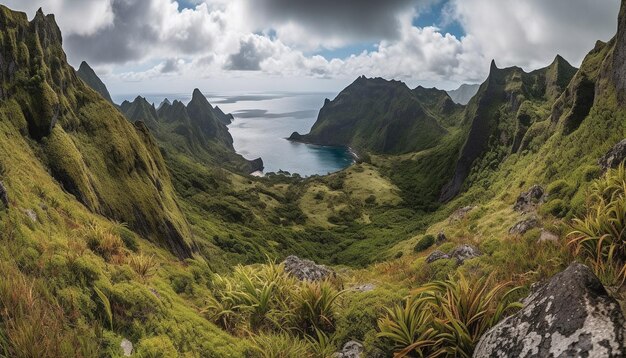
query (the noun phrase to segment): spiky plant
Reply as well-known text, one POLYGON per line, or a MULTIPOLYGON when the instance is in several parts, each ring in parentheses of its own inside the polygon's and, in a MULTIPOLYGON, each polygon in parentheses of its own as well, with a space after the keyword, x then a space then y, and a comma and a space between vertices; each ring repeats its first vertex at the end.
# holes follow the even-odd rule
POLYGON ((329 335, 319 329, 315 329, 315 335, 313 336, 308 335, 304 338, 308 341, 310 348, 311 352, 314 358, 332 358, 338 348, 335 341, 335 337, 329 335))
POLYGON ((569 244, 574 247, 574 252, 590 264, 598 276, 604 276, 614 284, 622 285, 626 277, 626 171, 623 163, 618 168, 608 171, 603 177, 596 180, 592 185, 588 194, 588 210, 584 216, 574 219, 573 230, 569 235, 569 244))
POLYGON ((291 358, 295 357, 308 358, 313 358, 313 355, 310 353, 308 344, 305 342, 285 333, 280 333, 278 334, 262 334, 252 338, 253 346, 253 356, 263 358, 291 358))
POLYGON ((398 357, 403 357, 415 352, 419 356, 425 356, 432 347, 436 346, 441 339, 433 328, 428 326, 433 322, 432 312, 428 306, 426 300, 410 297, 405 300, 403 304, 396 305, 391 308, 386 308, 387 314, 378 321, 378 326, 380 331, 379 337, 387 339, 391 341, 392 347, 398 357))
POLYGON ((132 255, 128 261, 129 266, 138 274, 140 278, 144 281, 154 275, 158 268, 158 259, 157 261, 154 255, 147 256, 149 255, 140 254, 140 255, 132 255))
POLYGON ((481 336, 501 319, 508 311, 520 307, 520 303, 509 303, 509 297, 517 288, 506 290, 508 283, 500 283, 492 286, 490 279, 468 280, 460 273, 457 279, 453 278, 443 281, 436 281, 425 285, 413 292, 413 296, 404 303, 389 310, 386 316, 379 320, 380 336, 391 340, 394 345, 396 357, 405 357, 413 354, 430 357, 471 357, 475 346, 481 336))
POLYGON ((319 281, 315 282, 303 282, 294 298, 295 309, 294 316, 296 320, 294 326, 299 330, 305 334, 312 334, 318 329, 327 332, 331 332, 334 330, 335 318, 335 305, 337 300, 343 293, 343 291, 338 291, 327 281, 319 281))

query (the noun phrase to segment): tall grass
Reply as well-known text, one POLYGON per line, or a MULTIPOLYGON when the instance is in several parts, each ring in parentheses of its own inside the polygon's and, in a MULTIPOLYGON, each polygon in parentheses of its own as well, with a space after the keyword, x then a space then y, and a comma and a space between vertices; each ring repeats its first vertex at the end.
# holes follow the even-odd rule
POLYGON ((569 244, 573 246, 575 253, 588 263, 605 284, 612 286, 622 286, 626 278, 626 170, 623 163, 618 168, 608 171, 603 177, 596 180, 590 188, 587 199, 587 212, 581 217, 574 219, 573 230, 569 235, 569 244))

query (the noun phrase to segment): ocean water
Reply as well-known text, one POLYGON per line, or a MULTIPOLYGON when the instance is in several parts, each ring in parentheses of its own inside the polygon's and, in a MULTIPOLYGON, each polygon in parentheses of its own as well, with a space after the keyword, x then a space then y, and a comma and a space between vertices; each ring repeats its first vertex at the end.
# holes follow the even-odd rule
MULTIPOLYGON (((228 129, 233 137, 235 150, 248 159, 262 158, 265 166, 264 173, 282 170, 306 176, 317 174, 323 175, 340 170, 352 164, 354 160, 347 149, 338 147, 327 147, 291 142, 285 139, 293 132, 308 133, 315 121, 319 110, 322 106, 325 98, 332 98, 336 95, 332 93, 237 93, 215 94, 204 92, 211 104, 219 106, 224 112, 233 114, 235 119, 228 129)), ((164 98, 181 100, 186 104, 190 99, 190 94, 152 94, 143 96, 158 106, 164 98)), ((114 96, 115 103, 121 103, 124 99, 132 100, 135 96, 114 96)))

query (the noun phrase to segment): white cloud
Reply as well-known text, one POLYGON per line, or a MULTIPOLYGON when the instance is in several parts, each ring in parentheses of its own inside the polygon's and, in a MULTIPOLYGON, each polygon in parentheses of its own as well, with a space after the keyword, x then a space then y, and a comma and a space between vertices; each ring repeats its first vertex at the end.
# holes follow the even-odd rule
POLYGON ((154 81, 159 78, 167 78, 167 82, 214 78, 249 78, 257 82, 261 78, 350 79, 362 75, 401 79, 410 83, 452 87, 461 82, 480 82, 486 77, 490 60, 494 58, 500 66, 516 65, 531 69, 547 65, 558 52, 576 66, 598 38, 606 40, 615 32, 619 0, 537 0, 515 1, 487 0, 448 0, 444 15, 444 25, 458 20, 467 34, 460 38, 442 33, 435 27, 416 27, 412 25, 415 16, 427 5, 447 0, 320 0, 316 1, 273 0, 193 0, 194 8, 183 9, 172 0, 9 0, 6 5, 33 13, 42 4, 46 12, 54 12, 62 30, 70 60, 76 64, 85 59, 113 81, 154 81), (312 49, 335 48, 357 43, 364 40, 376 43, 374 50, 353 54, 345 58, 326 58, 309 54, 312 49))
POLYGON ((561 55, 574 64, 578 65, 597 40, 608 40, 615 34, 620 0, 536 0, 514 1, 486 0, 451 0, 448 9, 449 15, 458 20, 467 32, 475 38, 476 46, 475 51, 482 53, 484 57, 496 59, 498 65, 512 66, 517 65, 530 69, 545 65, 551 61, 557 53, 561 55))

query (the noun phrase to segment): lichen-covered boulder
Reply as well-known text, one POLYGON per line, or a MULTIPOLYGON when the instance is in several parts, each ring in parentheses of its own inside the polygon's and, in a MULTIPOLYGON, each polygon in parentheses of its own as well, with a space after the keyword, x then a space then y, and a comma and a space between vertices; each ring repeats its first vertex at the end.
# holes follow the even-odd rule
POLYGON ((516 200, 514 206, 514 210, 522 212, 526 212, 530 211, 543 201, 545 191, 542 186, 537 185, 533 185, 528 191, 520 194, 516 200))
POLYGON ((546 284, 535 290, 525 301, 522 310, 496 325, 481 338, 474 352, 475 357, 626 357, 626 349, 624 341, 625 321, 617 301, 610 297, 598 279, 588 267, 578 263, 573 263, 564 271, 556 275, 546 284))
POLYGON ((364 351, 364 347, 361 343, 354 341, 350 341, 345 344, 340 352, 335 353, 334 358, 361 358, 364 351))
POLYGON ((465 260, 471 259, 483 255, 477 248, 470 245, 465 244, 457 247, 451 251, 448 255, 451 258, 456 259, 457 264, 459 265, 463 264, 465 260))
POLYGON ((624 139, 618 143, 602 157, 599 159, 598 163, 604 172, 609 169, 617 167, 620 164, 626 160, 626 139, 624 139))
POLYGON ((509 229, 509 234, 516 235, 518 234, 521 235, 525 234, 528 231, 534 228, 539 227, 540 223, 539 222, 536 218, 530 218, 518 222, 514 226, 509 229))
POLYGON ((292 255, 286 258, 283 262, 284 268, 287 273, 303 281, 318 281, 336 277, 336 273, 334 271, 323 265, 319 265, 310 260, 302 259, 296 256, 292 255))
POLYGON ((439 250, 434 250, 426 259, 426 263, 431 263, 441 259, 449 259, 450 257, 449 255, 439 250))

